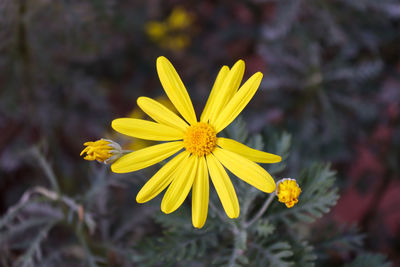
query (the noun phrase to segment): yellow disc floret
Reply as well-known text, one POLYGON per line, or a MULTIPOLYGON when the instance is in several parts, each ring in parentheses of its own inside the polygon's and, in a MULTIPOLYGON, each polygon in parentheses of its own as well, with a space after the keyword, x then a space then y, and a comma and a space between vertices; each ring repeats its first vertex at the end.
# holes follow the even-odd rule
POLYGON ((278 182, 277 190, 276 190, 279 202, 285 203, 285 205, 289 208, 293 207, 297 202, 298 204, 298 198, 301 192, 301 190, 295 179, 285 178, 278 182))
POLYGON ((183 141, 185 149, 189 152, 199 157, 210 154, 214 149, 216 145, 217 140, 216 133, 213 127, 207 123, 199 122, 189 127, 184 135, 183 141))

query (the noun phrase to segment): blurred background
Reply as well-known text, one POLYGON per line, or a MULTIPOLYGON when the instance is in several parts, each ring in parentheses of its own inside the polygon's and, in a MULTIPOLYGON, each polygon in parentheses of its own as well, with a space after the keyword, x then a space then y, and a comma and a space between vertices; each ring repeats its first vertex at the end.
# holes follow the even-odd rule
MULTIPOLYGON (((0 216, 4 216, 11 206, 15 205, 27 190, 36 186, 48 186, 52 175, 59 185, 53 186, 93 211, 100 226, 89 242, 108 242, 109 248, 95 252, 108 259, 108 266, 123 266, 112 252, 115 247, 126 248, 150 232, 155 236, 161 231, 156 222, 149 222, 148 215, 159 207, 136 204, 135 195, 149 176, 145 174, 112 175, 100 163, 84 161, 79 155, 84 142, 105 137, 118 141, 127 148, 137 149, 145 145, 139 140, 127 139, 114 133, 110 126, 112 119, 125 116, 144 117, 136 105, 136 97, 149 96, 168 103, 157 76, 155 65, 156 57, 163 55, 170 59, 187 87, 198 115, 204 106, 219 68, 224 65, 232 66, 239 58, 246 62, 245 79, 260 70, 264 77, 258 92, 243 113, 249 132, 267 135, 285 131, 292 135, 292 145, 288 159, 289 173, 296 178, 302 167, 311 165, 315 161, 332 162, 332 168, 338 172, 337 179, 341 197, 330 213, 315 226, 325 232, 331 226, 356 226, 364 235, 364 249, 385 254, 395 265, 400 263, 400 128, 400 2, 396 0, 307 0, 188 1, 48 0, 0 0, 0 216), (92 185, 99 180, 107 184, 107 190, 92 185)), ((78 258, 81 252, 73 246, 77 243, 67 225, 52 230, 46 242, 51 248, 69 247, 67 258, 78 258)), ((0 242, 0 265, 8 266, 10 260, 21 255, 23 245, 16 245, 17 241, 0 242)), ((330 251, 324 261, 329 264, 344 263, 354 257, 353 253, 343 254, 330 251)), ((28 212, 58 215, 53 206, 43 205, 28 212)), ((80 221, 83 213, 81 205, 76 210, 80 221)))

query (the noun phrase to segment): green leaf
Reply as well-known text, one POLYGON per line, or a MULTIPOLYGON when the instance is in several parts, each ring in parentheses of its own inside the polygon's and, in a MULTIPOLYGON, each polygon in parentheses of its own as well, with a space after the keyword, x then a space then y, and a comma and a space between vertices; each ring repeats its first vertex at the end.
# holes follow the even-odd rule
POLYGON ((272 234, 274 233, 275 229, 276 229, 274 225, 269 222, 269 220, 260 218, 252 228, 255 231, 256 235, 266 238, 272 234))
POLYGON ((290 259, 293 254, 290 244, 282 241, 283 242, 278 242, 271 245, 266 248, 265 253, 265 257, 267 261, 267 264, 262 266, 282 267, 286 267, 293 266, 293 262, 290 259))
POLYGON ((32 267, 36 266, 35 262, 37 261, 41 261, 42 259, 42 251, 41 247, 42 243, 46 238, 48 234, 53 227, 53 226, 59 221, 55 220, 51 221, 44 226, 37 235, 31 242, 28 248, 22 255, 17 258, 16 262, 16 266, 27 267, 32 267))
POLYGON ((366 267, 364 266, 373 267, 389 267, 393 265, 387 260, 387 257, 381 254, 375 253, 364 253, 359 255, 358 255, 354 261, 348 264, 344 265, 344 267, 366 267))
POLYGON ((317 256, 315 252, 314 251, 314 247, 304 240, 300 241, 301 240, 296 240, 293 245, 293 250, 294 254, 293 259, 294 257, 294 262, 296 262, 296 266, 301 267, 311 267, 315 266, 315 262, 317 258, 317 256))

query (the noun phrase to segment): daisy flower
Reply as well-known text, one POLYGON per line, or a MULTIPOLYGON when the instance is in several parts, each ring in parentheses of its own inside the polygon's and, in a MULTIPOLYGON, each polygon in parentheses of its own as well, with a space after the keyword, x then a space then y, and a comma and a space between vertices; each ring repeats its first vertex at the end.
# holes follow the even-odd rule
POLYGON ((256 163, 275 163, 281 161, 281 157, 276 155, 256 150, 231 139, 218 137, 218 134, 234 120, 249 102, 259 87, 263 75, 259 71, 251 77, 239 88, 244 72, 244 63, 241 59, 230 69, 226 66, 222 67, 217 77, 201 117, 197 119, 191 100, 185 87, 172 64, 164 57, 158 57, 157 62, 157 72, 162 85, 168 97, 182 117, 179 116, 158 102, 148 97, 139 97, 137 101, 138 106, 155 121, 129 118, 120 118, 112 121, 112 128, 120 133, 137 138, 163 142, 125 155, 112 164, 111 171, 118 173, 124 173, 136 171, 148 167, 172 156, 174 157, 158 170, 141 189, 136 198, 138 203, 144 203, 154 198, 168 187, 161 202, 161 210, 165 213, 171 213, 180 207, 192 188, 192 222, 194 227, 201 228, 204 224, 207 217, 209 200, 209 177, 210 177, 224 209, 229 218, 237 218, 239 214, 239 204, 235 190, 225 168, 244 181, 264 192, 273 193, 277 185, 269 173, 256 163))

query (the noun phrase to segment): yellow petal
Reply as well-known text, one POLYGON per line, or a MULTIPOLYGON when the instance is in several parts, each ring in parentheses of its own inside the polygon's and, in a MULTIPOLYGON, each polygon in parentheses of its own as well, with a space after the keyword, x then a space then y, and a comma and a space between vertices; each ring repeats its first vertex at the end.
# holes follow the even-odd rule
POLYGON ((178 128, 183 131, 186 131, 188 124, 173 112, 163 105, 155 100, 147 97, 138 97, 137 102, 138 106, 149 116, 156 121, 162 124, 164 124, 174 128, 178 128))
POLYGON ((209 108, 211 109, 210 114, 210 124, 214 124, 219 115, 221 111, 225 106, 231 99, 236 92, 239 87, 242 80, 245 68, 245 64, 243 60, 238 60, 229 72, 223 82, 220 88, 216 93, 214 104, 209 108))
POLYGON ((123 156, 111 165, 111 170, 116 173, 124 173, 131 172, 142 169, 157 163, 169 157, 177 152, 183 148, 183 141, 178 141, 176 142, 169 142, 152 146, 139 150, 135 151, 123 156))
POLYGON ((194 156, 190 156, 184 159, 181 165, 174 174, 174 178, 171 184, 165 194, 162 201, 161 206, 162 211, 167 214, 172 212, 179 208, 187 196, 193 184, 196 173, 197 173, 198 163, 199 162, 198 157, 194 156))
POLYGON ((168 97, 183 117, 191 124, 195 124, 197 121, 193 106, 190 98, 186 89, 184 85, 172 64, 164 57, 159 57, 157 60, 157 70, 159 77, 161 83, 168 97))
POLYGON ((136 201, 139 203, 144 203, 152 199, 158 195, 162 191, 172 182, 173 178, 173 174, 177 167, 188 154, 188 152, 184 151, 172 159, 167 163, 157 172, 146 183, 139 192, 136 197, 136 201))
POLYGON ((210 176, 216 190, 223 207, 226 213, 229 218, 236 218, 239 216, 240 210, 238 199, 234 188, 230 179, 225 170, 219 161, 215 157, 212 153, 206 156, 208 168, 209 170, 210 176))
POLYGON ((213 153, 218 160, 229 170, 235 175, 244 181, 264 192, 269 193, 274 192, 276 185, 274 180, 270 174, 257 164, 233 152, 223 149, 219 148, 215 148, 213 153))
POLYGON ((198 171, 195 178, 193 186, 192 195, 192 223, 195 228, 202 228, 206 221, 208 212, 209 194, 209 180, 208 173, 207 164, 204 157, 199 157, 199 164, 198 171))
POLYGON ((130 136, 142 139, 160 141, 167 141, 178 140, 183 139, 183 132, 178 129, 162 124, 145 120, 129 118, 120 118, 112 121, 112 128, 118 132, 130 136))
POLYGON ((276 163, 281 161, 281 157, 280 156, 265 152, 254 149, 247 146, 234 140, 225 138, 218 138, 217 141, 217 145, 224 149, 234 152, 252 161, 262 163, 276 163))
POLYGON ((207 102, 200 119, 201 122, 209 122, 212 112, 213 112, 211 108, 216 106, 215 100, 216 102, 216 96, 220 91, 222 85, 226 77, 229 72, 229 67, 225 66, 223 66, 219 72, 216 79, 208 99, 207 102))
POLYGON ((214 126, 216 131, 219 132, 223 130, 227 126, 235 119, 248 103, 254 95, 258 88, 261 82, 263 75, 262 73, 258 72, 248 79, 246 82, 232 98, 226 106, 222 110, 218 115, 215 122, 214 126))

